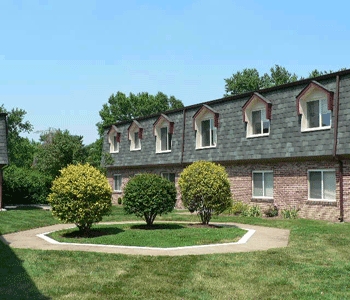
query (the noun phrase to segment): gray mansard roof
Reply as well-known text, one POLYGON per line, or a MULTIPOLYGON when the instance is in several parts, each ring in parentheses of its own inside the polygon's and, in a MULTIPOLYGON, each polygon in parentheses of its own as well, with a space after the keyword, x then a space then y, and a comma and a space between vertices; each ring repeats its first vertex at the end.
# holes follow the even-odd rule
MULTIPOLYGON (((271 106, 270 134, 268 136, 252 137, 246 138, 246 124, 242 119, 242 109, 254 93, 252 92, 197 104, 180 109, 162 113, 174 122, 174 129, 171 152, 161 153, 156 153, 155 139, 153 125, 161 114, 136 119, 143 130, 140 151, 130 151, 130 142, 128 138, 128 128, 132 122, 120 122, 115 124, 120 134, 120 144, 118 153, 110 153, 115 161, 114 166, 122 167, 162 165, 189 163, 198 160, 206 160, 222 162, 229 161, 242 161, 258 159, 286 159, 343 155, 350 155, 350 70, 338 72, 275 87, 257 91, 263 100, 271 106), (331 129, 301 132, 300 118, 296 104, 296 97, 314 80, 334 96, 331 124, 331 129), (219 114, 217 134, 217 146, 213 148, 196 149, 195 131, 193 125, 193 117, 203 105, 207 105, 214 111, 219 114), (335 140, 335 131, 338 127, 338 138, 335 140), (337 78, 339 78, 339 88, 337 88, 337 78), (338 122, 336 116, 337 111, 339 111, 338 122)), ((109 148, 107 132, 110 128, 106 128, 103 150, 109 153, 109 148)))
POLYGON ((7 115, 4 113, 0 113, 0 167, 1 167, 8 164, 8 156, 7 137, 7 115))

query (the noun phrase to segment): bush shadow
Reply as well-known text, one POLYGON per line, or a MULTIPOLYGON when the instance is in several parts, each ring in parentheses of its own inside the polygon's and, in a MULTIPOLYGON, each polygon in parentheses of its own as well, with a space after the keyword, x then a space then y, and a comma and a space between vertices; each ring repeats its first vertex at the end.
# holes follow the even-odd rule
POLYGON ((75 231, 62 234, 62 237, 67 238, 94 238, 104 236, 112 235, 116 235, 124 231, 123 229, 113 226, 109 226, 111 227, 97 228, 91 228, 90 232, 84 233, 77 230, 75 231))
POLYGON ((130 226, 130 229, 147 230, 167 230, 172 229, 170 230, 182 229, 186 227, 185 225, 176 224, 172 224, 168 223, 170 224, 155 224, 151 225, 143 224, 139 224, 130 226))

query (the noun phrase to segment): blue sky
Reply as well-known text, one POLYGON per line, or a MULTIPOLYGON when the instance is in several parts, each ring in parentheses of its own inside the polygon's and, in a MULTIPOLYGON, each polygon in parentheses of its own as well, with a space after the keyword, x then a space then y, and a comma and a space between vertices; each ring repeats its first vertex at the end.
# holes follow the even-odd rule
POLYGON ((145 91, 154 94, 160 91, 168 95, 173 95, 189 105, 219 98, 226 92, 224 79, 245 68, 257 68, 261 75, 277 64, 305 78, 312 69, 336 71, 341 68, 349 68, 350 30, 350 20, 348 16, 350 1, 271 1, 187 0, 167 1, 163 0, 95 1, 37 0, 17 1, 1 0, 0 8, 0 101, 8 110, 17 107, 27 111, 26 119, 34 125, 34 132, 28 136, 38 141, 40 131, 52 128, 68 129, 71 133, 84 136, 84 143, 89 144, 97 139, 96 123, 100 120, 99 111, 112 93, 119 91, 136 93, 145 91))

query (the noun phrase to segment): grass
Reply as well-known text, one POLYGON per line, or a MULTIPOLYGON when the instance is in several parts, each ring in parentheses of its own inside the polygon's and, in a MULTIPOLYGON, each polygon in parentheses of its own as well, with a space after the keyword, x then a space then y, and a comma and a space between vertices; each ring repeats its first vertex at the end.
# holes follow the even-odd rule
POLYGON ((152 247, 167 248, 220 243, 237 242, 247 231, 233 226, 216 226, 211 228, 205 227, 196 227, 192 225, 184 224, 157 223, 150 227, 139 223, 137 224, 107 225, 96 226, 91 230, 89 238, 80 234, 77 228, 72 228, 51 233, 49 236, 54 239, 61 242, 76 243, 99 244, 152 247))
MULTIPOLYGON (((214 219, 215 222, 227 221, 290 229, 291 233, 289 247, 256 252, 172 257, 157 257, 133 256, 97 253, 60 251, 43 251, 20 249, 11 249, 0 242, 1 257, 0 262, 0 299, 162 299, 337 299, 350 299, 350 293, 350 223, 333 223, 300 219, 293 220, 269 219, 222 216, 214 219)), ((12 222, 4 216, 10 212, 0 213, 0 229, 12 231, 18 230, 17 220, 24 218, 22 227, 36 226, 44 222, 38 218, 46 219, 49 224, 56 222, 43 211, 36 211, 34 220, 22 214, 20 218, 13 210, 12 222), (6 227, 1 223, 6 218, 6 227)), ((130 216, 124 216, 120 208, 115 208, 108 221, 130 220, 130 216)), ((161 219, 192 221, 197 221, 195 216, 171 214, 161 219)))

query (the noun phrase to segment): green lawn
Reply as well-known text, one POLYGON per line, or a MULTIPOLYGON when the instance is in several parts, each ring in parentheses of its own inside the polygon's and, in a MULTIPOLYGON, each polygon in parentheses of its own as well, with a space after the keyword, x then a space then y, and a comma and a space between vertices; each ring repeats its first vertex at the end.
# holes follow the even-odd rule
MULTIPOLYGON (((242 253, 170 257, 157 257, 133 256, 82 252, 54 251, 39 251, 20 249, 11 249, 0 242, 0 299, 220 299, 350 299, 350 223, 332 223, 300 219, 290 220, 250 218, 224 216, 215 218, 214 222, 227 221, 291 229, 289 247, 248 253, 242 253)), ((43 223, 52 224, 56 222, 45 211, 15 211, 0 213, 0 231, 4 233, 43 225, 43 223)), ((120 209, 115 208, 112 215, 104 219, 110 221, 131 220, 131 216, 124 216, 120 209)), ((180 215, 173 213, 161 219, 196 221, 196 216, 180 215)))
POLYGON ((161 248, 178 247, 210 244, 235 242, 239 240, 247 231, 233 226, 217 226, 212 228, 204 227, 197 228, 191 225, 180 223, 173 224, 167 223, 157 223, 150 227, 143 223, 137 223, 135 224, 109 225, 100 225, 93 228, 90 233, 90 237, 81 236, 77 228, 72 228, 51 233, 49 236, 54 239, 61 242, 76 243, 99 244, 104 244, 130 246, 157 247, 161 248))

